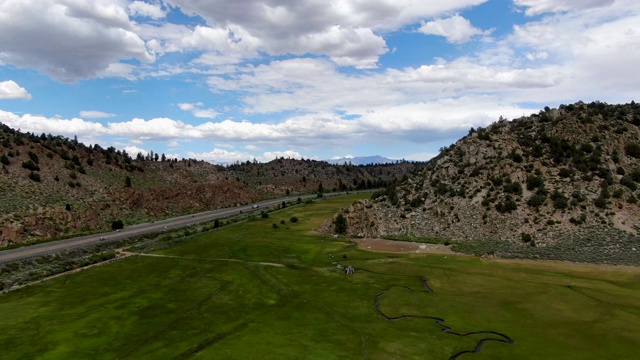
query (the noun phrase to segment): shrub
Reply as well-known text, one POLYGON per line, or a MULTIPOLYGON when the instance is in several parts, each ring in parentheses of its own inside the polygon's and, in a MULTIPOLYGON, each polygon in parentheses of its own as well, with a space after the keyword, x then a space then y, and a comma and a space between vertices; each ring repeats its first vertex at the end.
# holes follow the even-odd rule
POLYGON ((574 173, 571 169, 564 167, 562 168, 560 168, 558 175, 563 178, 568 178, 572 177, 574 173))
POLYGON ((539 193, 535 193, 528 201, 527 204, 532 207, 536 208, 543 205, 546 199, 546 196, 539 193))
POLYGON ((29 178, 30 179, 37 182, 40 182, 41 180, 40 174, 35 172, 31 171, 28 176, 29 178))
POLYGON ((513 150, 510 156, 513 161, 517 163, 522 163, 523 159, 523 157, 518 153, 513 150))
POLYGON ((122 220, 116 220, 112 222, 111 227, 114 230, 122 229, 124 228, 124 224, 122 220))
POLYGON ((559 209, 566 209, 568 206, 568 199, 561 193, 557 190, 556 190, 552 193, 551 198, 553 202, 554 208, 559 209))
POLYGON ((613 192, 612 196, 615 198, 620 199, 624 194, 624 190, 622 189, 617 189, 613 192))
POLYGON ((512 211, 517 209, 517 205, 511 198, 507 198, 502 202, 496 204, 495 208, 501 213, 511 212, 512 211))
POLYGON ((294 216, 290 218, 290 222, 294 223, 298 222, 299 218, 298 220, 298 217, 294 216))
POLYGON ((346 217, 341 213, 339 213, 334 221, 334 229, 335 233, 340 234, 344 234, 347 232, 347 228, 348 226, 346 217))
POLYGON ((532 236, 530 234, 526 233, 521 233, 521 238, 523 242, 528 243, 532 240, 532 236))
POLYGON ((507 193, 515 194, 517 195, 521 195, 523 191, 522 188, 521 184, 518 182, 511 182, 513 183, 509 183, 504 186, 504 191, 507 193))
POLYGON ((577 225, 583 224, 586 220, 586 214, 582 213, 578 218, 571 217, 569 220, 570 223, 577 225))
POLYGON ((279 226, 275 223, 273 223, 272 226, 272 228, 277 229, 279 226))
POLYGON ((636 158, 640 158, 640 145, 636 143, 629 143, 625 145, 625 153, 629 156, 636 158))
POLYGON ((37 155, 33 152, 32 151, 28 151, 28 155, 32 161, 36 164, 40 163, 39 162, 39 159, 37 155))
POLYGON ((411 201, 409 205, 414 208, 416 208, 422 205, 424 202, 420 196, 415 196, 411 201))
POLYGON ((635 182, 629 177, 625 176, 623 176, 620 180, 620 184, 630 189, 631 190, 636 190, 637 186, 635 182))
POLYGON ((606 199, 601 196, 595 199, 594 200, 594 205, 599 208, 604 209, 608 208, 607 207, 607 203, 606 199))
POLYGON ((527 179, 527 190, 532 190, 539 187, 543 186, 543 178, 540 176, 530 175, 527 179))
POLYGON ((268 218, 269 216, 270 215, 266 212, 264 211, 261 211, 261 218, 268 218))
POLYGON ((0 163, 1 163, 5 165, 9 165, 10 163, 10 161, 6 154, 2 154, 1 156, 0 154, 0 163))
POLYGON ((38 165, 36 164, 31 160, 28 160, 22 163, 22 167, 28 170, 35 171, 39 171, 40 169, 38 165))

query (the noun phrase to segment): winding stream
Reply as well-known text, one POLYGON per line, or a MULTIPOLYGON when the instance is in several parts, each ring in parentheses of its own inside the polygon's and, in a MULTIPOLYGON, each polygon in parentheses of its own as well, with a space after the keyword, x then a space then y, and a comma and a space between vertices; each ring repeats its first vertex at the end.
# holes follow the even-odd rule
MULTIPOLYGON (((440 327, 442 331, 448 334, 462 337, 481 334, 492 335, 498 337, 485 337, 480 340, 473 349, 461 351, 449 357, 449 360, 455 360, 464 354, 471 353, 479 353, 487 342, 493 341, 511 344, 515 342, 512 339, 506 335, 495 331, 485 331, 487 330, 462 333, 453 331, 452 328, 444 324, 445 320, 439 317, 424 315, 402 315, 394 317, 391 317, 384 313, 380 308, 380 299, 389 291, 394 287, 404 289, 410 292, 415 291, 410 287, 399 285, 390 285, 375 297, 375 309, 385 320, 392 321, 400 320, 406 318, 417 318, 434 320, 436 325, 440 327)), ((431 293, 435 291, 429 286, 426 278, 420 277, 424 287, 424 290, 419 291, 431 293)))

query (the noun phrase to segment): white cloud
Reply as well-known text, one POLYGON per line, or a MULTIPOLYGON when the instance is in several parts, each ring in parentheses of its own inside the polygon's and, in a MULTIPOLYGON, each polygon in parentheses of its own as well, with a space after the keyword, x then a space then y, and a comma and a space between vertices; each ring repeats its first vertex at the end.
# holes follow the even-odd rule
POLYGON ((260 162, 268 162, 275 159, 283 157, 285 158, 300 159, 304 157, 298 152, 293 150, 279 151, 269 151, 259 155, 245 152, 223 150, 225 149, 214 148, 212 151, 203 153, 187 152, 187 156, 190 158, 200 159, 214 163, 221 164, 229 164, 237 162, 243 162, 256 160, 260 162))
MULTIPOLYGON (((257 0, 234 2, 219 0, 208 1, 186 0, 166 0, 167 4, 179 7, 185 14, 202 16, 210 27, 198 29, 184 39, 183 44, 172 42, 174 47, 181 48, 188 46, 201 49, 205 43, 217 51, 230 47, 242 47, 246 55, 260 51, 273 55, 291 54, 300 55, 310 53, 320 55, 326 55, 341 66, 353 66, 359 68, 371 68, 377 66, 378 57, 388 51, 385 40, 375 32, 397 30, 420 19, 438 16, 485 2, 487 0, 455 0, 444 2, 427 2, 420 0, 404 0, 390 1, 386 0, 321 2, 313 0, 302 0, 294 2, 268 2, 257 0), (230 34, 234 34, 230 43, 230 34)), ((219 62, 224 57, 216 56, 203 59, 219 62)), ((229 52, 221 50, 222 55, 229 52)))
POLYGON ((283 111, 303 111, 317 113, 330 113, 340 110, 352 115, 362 115, 374 110, 407 104, 478 93, 506 93, 516 90, 525 90, 533 88, 549 88, 562 81, 564 74, 554 67, 521 69, 504 66, 489 66, 481 65, 469 58, 462 58, 455 61, 398 70, 391 69, 381 73, 363 75, 348 75, 341 72, 330 61, 319 59, 297 59, 277 61, 257 67, 233 77, 210 77, 209 83, 214 91, 238 91, 242 93, 247 113, 277 113, 283 111))
POLYGON ((0 52, 4 62, 22 68, 34 68, 59 80, 69 82, 93 77, 121 59, 134 59, 147 63, 155 61, 155 56, 146 49, 144 41, 135 33, 135 24, 129 20, 123 6, 126 2, 103 0, 86 1, 78 0, 52 1, 47 0, 5 0, 0 3, 0 52))
POLYGON ((165 17, 166 15, 161 6, 156 4, 150 4, 143 1, 134 1, 128 5, 128 13, 134 16, 146 17, 157 20, 165 17))
POLYGON ((176 105, 182 110, 185 111, 191 111, 197 108, 198 107, 203 105, 203 103, 202 102, 199 102, 195 103, 180 103, 176 105))
POLYGON ((13 80, 4 81, 0 82, 0 99, 23 99, 28 100, 32 98, 31 94, 24 88, 20 86, 13 80))
POLYGON ((283 158, 300 159, 304 157, 298 152, 293 150, 287 150, 285 151, 274 151, 266 152, 262 155, 261 159, 263 162, 267 162, 275 159, 285 157, 283 158))
POLYGON ((553 12, 564 12, 574 10, 580 10, 610 5, 616 0, 582 0, 578 1, 572 0, 514 0, 515 5, 528 8, 525 11, 526 15, 531 16, 540 15, 538 14, 553 12))
POLYGON ((467 19, 457 14, 447 19, 439 19, 425 23, 420 27, 418 31, 425 34, 442 36, 446 38, 449 43, 459 44, 467 42, 471 40, 473 36, 480 35, 484 35, 490 33, 487 31, 483 31, 473 26, 468 19, 467 19))
POLYGON ((87 144, 95 143, 95 138, 106 134, 105 128, 100 124, 87 121, 79 118, 67 119, 62 119, 57 117, 47 118, 43 116, 28 114, 20 116, 10 112, 0 110, 0 122, 1 122, 15 129, 20 129, 21 131, 39 133, 48 133, 65 136, 70 138, 77 135, 79 140, 87 144))
POLYGON ((194 158, 203 160, 219 164, 224 164, 238 162, 244 162, 255 158, 253 154, 233 151, 229 151, 222 149, 215 148, 212 151, 203 153, 188 152, 187 155, 190 158, 194 158))
MULTIPOLYGON (((128 139, 128 142, 152 140, 156 141, 203 140, 212 142, 253 143, 244 145, 250 151, 258 149, 257 144, 280 144, 284 146, 294 145, 309 147, 321 140, 324 145, 344 143, 346 139, 356 142, 365 139, 370 140, 377 138, 389 140, 409 138, 416 142, 431 142, 435 133, 463 129, 467 129, 472 126, 484 125, 496 120, 499 116, 514 117, 537 111, 509 104, 501 104, 495 98, 485 96, 442 99, 437 101, 391 106, 373 111, 352 119, 348 119, 331 113, 294 116, 272 124, 226 120, 218 122, 207 122, 197 125, 193 125, 167 118, 156 118, 148 120, 136 118, 129 121, 110 122, 105 126, 99 123, 81 119, 47 118, 28 114, 21 116, 8 112, 0 112, 0 121, 16 128, 35 133, 46 132, 60 133, 64 135, 93 136, 115 136, 128 139)), ((278 156, 297 156, 294 152, 278 156)))
POLYGON ((548 89, 533 88, 526 93, 511 93, 511 101, 564 102, 583 100, 598 100, 610 102, 627 102, 637 97, 637 85, 640 81, 640 74, 631 70, 640 60, 640 7, 635 0, 620 0, 608 7, 548 15, 539 20, 515 27, 513 32, 501 45, 515 50, 511 59, 512 64, 519 65, 518 53, 522 53, 524 58, 531 60, 531 54, 544 54, 540 56, 534 56, 539 69, 555 72, 560 80, 548 89))
POLYGON ((195 117, 202 118, 216 118, 216 117, 221 114, 219 113, 214 110, 210 108, 208 109, 197 109, 192 112, 195 117))
POLYGON ((354 157, 353 155, 347 154, 349 155, 339 156, 335 156, 331 158, 331 160, 348 159, 353 159, 354 157))
POLYGON ((114 115, 116 114, 106 113, 106 112, 91 110, 93 111, 81 111, 79 115, 80 115, 81 118, 108 118, 116 116, 114 115))
POLYGON ((205 109, 199 108, 204 105, 202 102, 197 102, 195 103, 179 103, 178 106, 181 110, 191 112, 195 117, 200 118, 216 118, 220 113, 211 108, 205 109))
POLYGON ((144 156, 148 154, 150 152, 147 150, 143 149, 136 146, 125 146, 124 149, 129 155, 130 156, 134 158, 136 157, 138 153, 140 153, 144 156))

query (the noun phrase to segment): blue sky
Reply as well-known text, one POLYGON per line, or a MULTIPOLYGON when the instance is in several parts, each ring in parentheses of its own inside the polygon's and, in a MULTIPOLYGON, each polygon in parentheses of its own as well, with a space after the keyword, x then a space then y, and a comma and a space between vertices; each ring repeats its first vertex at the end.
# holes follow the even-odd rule
POLYGON ((616 104, 637 100, 640 81, 640 4, 634 0, 450 0, 446 2, 417 0, 208 0, 7 0, 0 2, 0 122, 24 131, 75 136, 82 142, 124 149, 133 155, 152 151, 180 158, 195 158, 220 163, 250 160, 269 161, 276 157, 324 159, 354 156, 380 155, 396 159, 426 160, 467 133, 470 127, 485 126, 502 116, 511 119, 564 103, 598 100, 616 104))

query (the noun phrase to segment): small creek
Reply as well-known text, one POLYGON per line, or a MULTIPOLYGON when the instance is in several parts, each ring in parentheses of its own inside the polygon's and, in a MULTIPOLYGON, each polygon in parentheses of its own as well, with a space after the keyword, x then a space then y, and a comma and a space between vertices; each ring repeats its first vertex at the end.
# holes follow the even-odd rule
MULTIPOLYGON (((437 326, 441 328, 442 332, 452 335, 463 337, 484 334, 492 337, 485 337, 481 338, 473 349, 465 350, 456 353, 449 357, 449 360, 455 360, 465 354, 472 353, 479 353, 487 342, 493 341, 511 344, 515 342, 508 336, 498 332, 486 330, 462 333, 453 331, 451 327, 445 325, 445 319, 439 317, 426 315, 403 315, 391 317, 384 313, 380 308, 380 300, 393 288, 401 288, 413 293, 415 290, 410 287, 399 285, 390 285, 375 297, 375 310, 386 320, 391 321, 395 321, 407 318, 429 319, 434 321, 437 326)), ((423 277, 420 277, 424 288, 415 292, 422 292, 433 293, 434 291, 429 285, 427 279, 423 277)))

